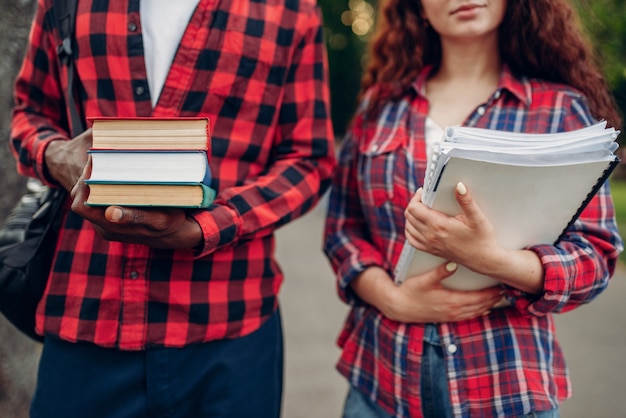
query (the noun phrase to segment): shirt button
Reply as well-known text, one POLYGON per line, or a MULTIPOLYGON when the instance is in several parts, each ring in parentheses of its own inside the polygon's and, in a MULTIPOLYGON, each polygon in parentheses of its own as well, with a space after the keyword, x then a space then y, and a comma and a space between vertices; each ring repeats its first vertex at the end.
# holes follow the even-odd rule
POLYGON ((145 92, 145 88, 142 86, 137 86, 135 90, 135 94, 138 96, 142 96, 145 92))
POLYGON ((132 22, 128 24, 128 30, 131 32, 135 32, 137 29, 137 25, 134 23, 132 22))
POLYGON ((138 278, 139 277, 139 273, 136 271, 132 271, 130 274, 130 278, 134 280, 138 278))
POLYGON ((376 152, 378 150, 379 146, 377 145, 373 145, 371 148, 371 152, 376 152))
POLYGON ((451 354, 453 354, 457 352, 458 348, 455 344, 451 344, 447 347, 447 351, 451 354))
POLYGON ((477 113, 481 116, 483 116, 484 115, 486 111, 484 107, 485 106, 481 106, 477 109, 477 113))
POLYGON ((496 99, 496 100, 500 98, 502 93, 501 94, 501 90, 497 90, 494 95, 494 99, 496 99))

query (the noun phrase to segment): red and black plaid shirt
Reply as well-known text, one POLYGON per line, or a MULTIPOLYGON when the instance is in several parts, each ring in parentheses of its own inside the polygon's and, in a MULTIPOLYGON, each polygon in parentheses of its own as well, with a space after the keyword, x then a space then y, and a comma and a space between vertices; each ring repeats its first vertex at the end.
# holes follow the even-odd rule
MULTIPOLYGON (((191 343, 242 336, 256 330, 275 309, 282 275, 274 257, 274 230, 311 209, 325 189, 335 164, 326 73, 326 60, 319 12, 313 0, 220 1, 201 0, 186 28, 156 107, 152 108, 144 61, 138 0, 102 1, 79 1, 76 30, 77 49, 76 70, 81 83, 81 100, 86 116, 206 116, 211 120, 213 186, 219 194, 210 209, 193 214, 203 229, 205 244, 200 257, 191 250, 160 250, 141 245, 105 241, 96 234, 92 225, 70 212, 61 233, 52 275, 37 314, 37 331, 72 341, 88 341, 103 346, 132 350, 154 345, 176 347, 191 343)), ((43 153, 50 140, 68 137, 63 92, 68 82, 56 56, 57 37, 49 0, 39 0, 25 61, 16 82, 16 100, 11 141, 21 173, 51 182, 44 176, 43 153)))

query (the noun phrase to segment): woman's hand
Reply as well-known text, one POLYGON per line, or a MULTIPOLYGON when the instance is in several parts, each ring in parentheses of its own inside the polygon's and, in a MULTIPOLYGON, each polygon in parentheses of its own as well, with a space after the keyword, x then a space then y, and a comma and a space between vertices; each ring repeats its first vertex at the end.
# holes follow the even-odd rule
POLYGON ((409 277, 398 287, 384 270, 378 267, 371 267, 366 270, 352 282, 352 288, 361 299, 374 306, 390 319, 407 323, 448 322, 462 321, 478 317, 489 312, 502 298, 502 290, 498 287, 475 291, 459 291, 447 289, 440 282, 454 274, 456 267, 455 263, 446 263, 433 270, 418 276, 409 277))
POLYGON ((421 189, 414 195, 405 212, 405 235, 410 244, 420 250, 464 266, 478 273, 492 277, 501 282, 529 293, 539 293, 543 288, 543 267, 539 258, 534 252, 527 250, 512 250, 501 247, 497 240, 493 226, 480 209, 463 183, 458 183, 455 193, 456 199, 462 211, 458 216, 450 216, 429 208, 421 203, 421 189))
POLYGON ((421 188, 412 198, 405 212, 405 235, 410 244, 416 248, 447 260, 455 262, 480 273, 488 272, 493 261, 501 258, 504 250, 497 242, 492 225, 472 198, 463 183, 459 183, 455 192, 457 201, 462 210, 458 216, 450 216, 429 208, 421 203, 422 195, 421 188))
POLYGON ((89 188, 85 181, 91 174, 91 159, 85 166, 82 174, 71 191, 72 203, 72 210, 85 219, 91 222, 100 236, 107 240, 143 244, 156 248, 173 249, 193 248, 203 242, 202 230, 197 222, 182 209, 174 208, 169 209, 110 206, 105 208, 101 207, 92 207, 85 204, 89 193, 89 188))

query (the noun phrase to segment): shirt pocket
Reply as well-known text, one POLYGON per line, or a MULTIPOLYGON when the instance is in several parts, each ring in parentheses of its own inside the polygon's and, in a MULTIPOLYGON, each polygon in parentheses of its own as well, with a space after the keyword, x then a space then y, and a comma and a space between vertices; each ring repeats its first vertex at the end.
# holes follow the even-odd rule
POLYGON ((404 212, 412 195, 412 163, 406 146, 407 142, 401 135, 395 135, 379 139, 375 139, 361 144, 360 151, 359 183, 363 214, 368 223, 372 241, 380 250, 387 260, 393 260, 396 242, 403 237, 405 222, 404 212))
POLYGON ((403 211, 410 199, 411 193, 409 189, 412 183, 409 177, 413 171, 407 149, 407 142, 404 135, 391 137, 377 138, 361 143, 360 148, 361 159, 359 173, 361 178, 359 184, 363 186, 362 196, 366 196, 369 204, 375 207, 392 204, 401 206, 403 211))

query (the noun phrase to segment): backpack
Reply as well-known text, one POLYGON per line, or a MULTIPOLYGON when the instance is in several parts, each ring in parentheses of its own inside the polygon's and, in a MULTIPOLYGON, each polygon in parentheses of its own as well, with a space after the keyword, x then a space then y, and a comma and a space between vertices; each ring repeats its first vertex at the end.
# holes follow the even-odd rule
MULTIPOLYGON (((35 333, 35 317, 37 306, 44 292, 51 270, 64 212, 63 208, 67 198, 67 192, 62 189, 50 189, 42 185, 33 186, 37 182, 30 182, 27 192, 9 214, 0 235, 0 311, 15 327, 28 336, 40 342, 43 338, 35 333)), ((68 88, 66 98, 69 109, 69 121, 73 137, 82 132, 84 124, 81 119, 73 96, 74 78, 73 56, 74 29, 77 0, 53 0, 53 11, 60 40, 57 51, 61 64, 66 67, 68 74, 68 88)))

